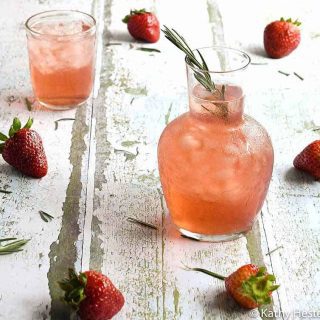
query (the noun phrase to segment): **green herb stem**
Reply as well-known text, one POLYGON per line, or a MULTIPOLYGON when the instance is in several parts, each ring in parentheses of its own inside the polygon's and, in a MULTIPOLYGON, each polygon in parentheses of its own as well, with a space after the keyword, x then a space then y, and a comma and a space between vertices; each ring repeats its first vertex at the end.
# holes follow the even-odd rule
POLYGON ((153 48, 139 47, 135 49, 138 50, 148 52, 155 52, 160 53, 161 51, 157 49, 153 48))
POLYGON ((41 210, 39 212, 40 216, 43 221, 48 222, 52 220, 53 219, 55 218, 51 215, 41 210))
POLYGON ((282 74, 286 76, 289 76, 291 74, 281 71, 282 70, 278 70, 278 73, 282 74))
POLYGON ((59 122, 64 121, 75 121, 75 118, 60 118, 62 119, 58 119, 54 121, 55 125, 55 130, 59 129, 58 128, 58 126, 59 122))
POLYGON ((22 247, 25 246, 30 239, 25 239, 17 240, 17 238, 3 238, 5 239, 0 239, 0 255, 6 255, 21 251, 23 250, 22 247), (9 242, 5 244, 3 245, 2 243, 4 242, 9 242))
POLYGON ((156 226, 149 223, 147 223, 143 221, 130 217, 129 218, 128 216, 127 221, 138 224, 142 226, 144 226, 155 230, 159 229, 156 226))
POLYGON ((0 189, 0 193, 7 194, 11 194, 12 192, 13 191, 5 190, 0 189))
POLYGON ((300 75, 295 72, 292 73, 302 81, 304 80, 304 78, 300 76, 300 75))
POLYGON ((200 84, 208 91, 213 92, 217 90, 215 85, 212 79, 207 65, 204 58, 198 49, 196 51, 200 58, 200 62, 195 55, 194 51, 190 48, 186 41, 178 32, 173 29, 169 29, 166 25, 162 30, 164 33, 166 38, 171 42, 179 49, 185 53, 186 57, 186 62, 193 68, 199 69, 195 70, 193 69, 195 77, 200 84))

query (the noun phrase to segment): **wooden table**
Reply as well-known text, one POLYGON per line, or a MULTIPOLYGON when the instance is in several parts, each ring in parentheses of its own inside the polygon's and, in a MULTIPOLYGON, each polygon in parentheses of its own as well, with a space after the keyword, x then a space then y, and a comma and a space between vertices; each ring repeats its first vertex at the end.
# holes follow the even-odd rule
POLYGON ((0 26, 1 105, 0 122, 1 131, 8 129, 14 115, 26 120, 31 115, 35 120, 34 126, 43 138, 50 166, 49 174, 41 180, 28 179, 0 160, 0 188, 10 190, 12 194, 0 194, 0 237, 31 238, 23 252, 0 257, 0 320, 69 319, 69 315, 59 300, 57 281, 64 276, 67 268, 74 266, 77 270, 96 269, 108 274, 125 295, 127 303, 115 319, 269 319, 283 311, 282 319, 299 319, 299 312, 319 312, 320 300, 320 183, 292 168, 292 160, 306 145, 320 136, 315 127, 320 125, 320 96, 319 92, 320 70, 320 26, 318 1, 233 1, 229 0, 143 1, 65 0, 12 0, 1 3, 0 26), (275 166, 269 193, 261 214, 253 229, 246 237, 227 243, 201 243, 181 238, 170 222, 158 178, 156 150, 159 136, 167 123, 187 110, 186 80, 183 56, 163 36, 158 44, 148 45, 133 42, 121 20, 130 9, 144 7, 156 11, 162 24, 176 28, 196 47, 223 43, 248 51, 254 63, 268 63, 249 66, 246 111, 266 127, 272 138, 275 151, 275 166), (93 97, 86 106, 68 112, 51 112, 35 108, 31 113, 26 109, 24 98, 32 96, 29 78, 25 35, 23 24, 27 17, 37 12, 57 8, 71 8, 93 13, 98 23, 97 69, 93 97), (182 263, 212 269, 225 275, 248 262, 264 265, 275 274, 281 286, 269 308, 249 312, 242 310, 225 294, 223 283, 203 275, 182 270, 182 263), (265 58, 262 47, 262 35, 265 24, 284 15, 298 17, 303 23, 303 40, 297 51, 285 59, 273 60, 265 58), (158 225, 158 232, 127 222, 127 217, 133 217, 158 225), (56 217, 49 224, 40 219, 38 210, 43 210, 56 217), (142 46, 161 49, 161 53, 145 52, 135 49, 142 46), (68 117, 76 120, 60 122, 56 131, 54 120, 68 117), (278 70, 290 73, 289 77, 279 74, 278 70), (300 74, 304 81, 294 76, 293 72, 300 74))

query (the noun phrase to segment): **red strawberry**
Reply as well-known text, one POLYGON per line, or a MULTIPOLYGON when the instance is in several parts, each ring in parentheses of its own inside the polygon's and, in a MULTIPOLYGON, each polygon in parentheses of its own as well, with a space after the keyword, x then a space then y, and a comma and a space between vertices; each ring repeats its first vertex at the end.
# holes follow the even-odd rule
POLYGON ((142 40, 146 42, 153 43, 158 41, 160 36, 160 27, 159 22, 157 18, 154 13, 148 12, 144 9, 139 10, 131 10, 129 15, 126 16, 122 21, 127 24, 128 30, 131 36, 138 40, 142 40))
POLYGON ((307 172, 316 178, 320 180, 320 140, 316 140, 306 147, 301 153, 296 156, 293 163, 294 167, 303 171, 307 172))
POLYGON ((59 283, 61 289, 65 291, 64 300, 70 305, 76 309, 78 314, 82 320, 104 320, 111 319, 120 311, 124 304, 124 298, 122 294, 113 284, 108 277, 96 271, 88 271, 78 274, 73 271, 75 270, 69 269, 69 278, 65 279, 59 283))
POLYGON ((271 293, 279 287, 279 285, 274 285, 275 279, 274 275, 266 274, 266 268, 257 266, 252 264, 248 264, 243 266, 227 277, 222 276, 207 270, 199 268, 188 268, 188 269, 201 272, 225 281, 225 286, 227 291, 240 306, 248 309, 252 309, 271 302, 271 293))
POLYGON ((3 159, 8 163, 24 174, 36 178, 43 178, 47 173, 48 169, 47 160, 41 138, 37 132, 30 129, 33 123, 33 119, 29 118, 25 126, 21 129, 21 123, 18 118, 14 118, 13 123, 9 131, 9 137, 1 133, 0 134, 0 140, 5 142, 0 144, 0 153, 2 153, 3 159))
POLYGON ((284 20, 284 17, 279 20, 271 23, 267 25, 264 31, 264 44, 265 50, 269 57, 274 58, 281 58, 288 55, 297 48, 301 40, 300 29, 297 27, 302 24, 297 20, 293 22, 290 17, 290 19, 284 20))

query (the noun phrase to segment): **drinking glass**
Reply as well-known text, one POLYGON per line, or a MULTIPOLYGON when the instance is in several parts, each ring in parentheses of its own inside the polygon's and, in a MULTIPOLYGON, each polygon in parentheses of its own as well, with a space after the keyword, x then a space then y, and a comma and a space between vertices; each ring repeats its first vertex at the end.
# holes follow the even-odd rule
POLYGON ((91 93, 94 79, 95 55, 96 29, 96 20, 90 15, 79 11, 67 10, 56 10, 39 13, 32 16, 25 23, 27 38, 31 79, 35 97, 43 107, 55 110, 64 110, 80 106, 86 102, 91 93))

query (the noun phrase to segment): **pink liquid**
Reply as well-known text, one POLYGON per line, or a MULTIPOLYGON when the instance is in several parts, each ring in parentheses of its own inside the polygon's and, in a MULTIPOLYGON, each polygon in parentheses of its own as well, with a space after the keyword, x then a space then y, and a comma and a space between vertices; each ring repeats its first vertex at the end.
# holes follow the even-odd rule
POLYGON ((37 32, 58 33, 62 36, 49 36, 29 37, 28 42, 31 78, 35 95, 40 102, 46 105, 64 107, 76 106, 87 100, 91 92, 93 83, 95 55, 95 34, 79 35, 73 35, 73 32, 84 32, 91 27, 79 21, 77 25, 65 25, 60 24, 46 25, 37 25, 37 32))
POLYGON ((267 192, 272 170, 273 160, 273 149, 265 130, 253 119, 242 116, 243 106, 242 90, 238 87, 228 87, 223 105, 215 104, 208 100, 216 100, 211 94, 202 90, 202 87, 195 87, 193 92, 196 97, 190 98, 190 106, 191 112, 187 112, 170 123, 161 136, 158 152, 160 176, 167 204, 174 223, 180 228, 196 233, 211 235, 222 235, 243 232, 250 229, 258 212, 261 208, 267 192))

